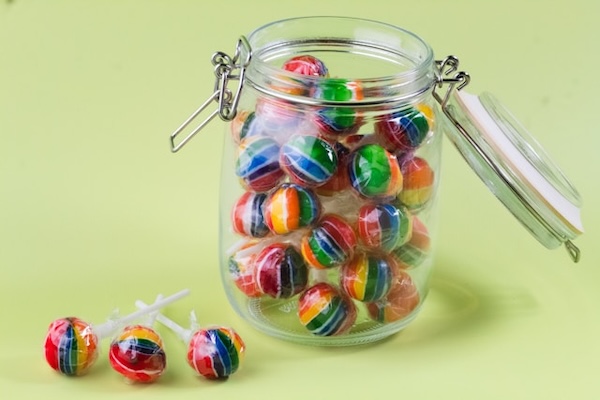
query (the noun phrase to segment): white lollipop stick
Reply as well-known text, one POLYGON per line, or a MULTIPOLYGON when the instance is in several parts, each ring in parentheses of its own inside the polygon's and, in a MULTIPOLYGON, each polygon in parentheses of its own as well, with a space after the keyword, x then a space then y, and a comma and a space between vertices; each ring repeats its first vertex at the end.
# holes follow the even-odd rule
POLYGON ((97 336, 99 340, 111 336, 122 326, 128 324, 145 315, 158 311, 165 306, 188 295, 190 291, 187 289, 186 289, 167 297, 134 312, 128 315, 115 320, 108 321, 102 324, 93 327, 93 331, 97 336))
MULTIPOLYGON (((187 344, 189 343, 196 329, 188 329, 184 328, 172 320, 162 314, 158 312, 155 318, 162 324, 173 331, 183 341, 187 344)), ((149 306, 140 300, 136 300, 135 304, 138 309, 143 310, 149 306)), ((195 319, 195 313, 194 316, 195 319)))

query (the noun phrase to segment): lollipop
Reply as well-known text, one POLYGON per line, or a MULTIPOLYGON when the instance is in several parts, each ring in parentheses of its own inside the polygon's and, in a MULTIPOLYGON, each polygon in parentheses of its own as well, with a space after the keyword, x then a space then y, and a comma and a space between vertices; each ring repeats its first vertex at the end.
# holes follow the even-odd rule
POLYGON ((258 124, 256 122, 256 115, 254 111, 243 110, 239 110, 236 114, 235 118, 231 122, 230 128, 233 139, 236 144, 238 144, 246 138, 260 134, 260 129, 257 129, 258 124))
MULTIPOLYGON (((215 327, 203 329, 198 329, 194 313, 192 313, 192 325, 191 329, 186 329, 182 327, 162 314, 157 314, 157 320, 164 325, 175 332, 180 338, 188 346, 187 357, 188 364, 199 374, 208 379, 223 379, 227 378, 238 370, 244 357, 245 345, 242 339, 233 329, 224 327, 215 327)), ((145 307, 144 303, 138 300, 135 305, 138 307, 145 307)))
POLYGON ((364 245, 373 249, 379 249, 388 252, 406 243, 410 237, 412 232, 412 217, 405 209, 396 207, 395 205, 387 203, 375 204, 368 203, 364 205, 359 209, 358 222, 358 235, 364 245))
POLYGON ((265 236, 269 233, 269 229, 264 221, 262 207, 266 199, 267 195, 263 193, 245 192, 236 202, 233 207, 232 214, 232 223, 234 231, 242 235, 259 238, 265 236))
POLYGON ((186 289, 119 319, 108 321, 100 325, 93 326, 76 317, 61 318, 54 321, 50 324, 44 343, 45 357, 51 368, 65 375, 76 376, 84 374, 92 366, 96 359, 100 340, 114 334, 119 327, 127 324, 147 314, 157 310, 187 295, 190 291, 186 289))
POLYGON ((370 317, 375 320, 380 322, 387 323, 393 322, 402 319, 411 313, 418 305, 420 301, 420 297, 417 289, 409 274, 405 271, 399 270, 391 288, 386 297, 375 302, 367 304, 367 310, 370 317))
POLYGON ((338 164, 338 160, 337 155, 333 147, 326 141, 313 136, 301 135, 294 135, 281 147, 280 163, 281 167, 288 175, 292 181, 307 186, 317 186, 321 185, 330 179, 336 171, 338 164))
POLYGON ((265 192, 276 186, 280 180, 284 177, 284 172, 280 169, 279 162, 279 145, 272 139, 265 137, 251 137, 244 140, 240 145, 235 169, 236 175, 240 177, 244 185, 249 189, 258 192, 265 192))
POLYGON ((253 252, 249 254, 245 254, 245 249, 255 246, 259 242, 255 239, 251 239, 246 242, 233 254, 229 258, 228 263, 230 275, 237 288, 248 297, 259 297, 263 294, 258 286, 254 272, 254 260, 257 255, 253 252))
POLYGON ((334 149, 338 157, 338 165, 333 175, 323 184, 315 188, 316 193, 323 196, 332 196, 340 192, 349 188, 350 184, 348 176, 347 163, 349 151, 348 148, 339 142, 335 142, 334 149))
POLYGON ((264 205, 264 215, 265 223, 274 234, 285 234, 300 228, 308 226, 312 224, 320 217, 321 207, 318 197, 312 190, 293 183, 284 183, 269 195, 264 205))
POLYGON ((351 297, 359 301, 370 302, 378 300, 387 295, 390 290, 397 267, 394 263, 392 258, 382 255, 371 253, 360 252, 347 264, 342 267, 341 274, 341 285, 344 291, 351 297))
MULTIPOLYGON (((152 327, 159 311, 156 311, 151 314, 147 323, 143 325, 139 324, 127 326, 116 337, 111 343, 109 351, 109 362, 114 370, 132 382, 151 383, 157 380, 162 374, 166 367, 166 356, 162 339, 159 335, 152 327)), ((163 297, 159 295, 157 302, 163 297)))
POLYGON ((396 196, 402 189, 402 174, 396 157, 378 144, 366 144, 355 149, 349 156, 348 171, 350 182, 352 187, 359 195, 369 198, 384 198, 396 196))
POLYGON ((413 221, 412 237, 406 244, 393 251, 393 255, 399 260, 411 266, 415 267, 421 264, 428 256, 430 249, 430 238, 428 230, 425 225, 418 217, 414 216, 413 221))
POLYGON ((434 173, 426 160, 417 156, 404 160, 401 164, 401 169, 404 180, 404 184, 403 189, 397 197, 405 206, 411 210, 418 210, 424 207, 430 199, 432 195, 434 186, 434 173))
POLYGON ((267 246, 258 253, 254 262, 255 278, 260 291, 274 298, 290 298, 303 291, 306 287, 308 283, 308 269, 300 253, 291 245, 280 243, 274 243, 267 246))
POLYGON ((375 133, 379 135, 391 150, 410 151, 419 147, 424 140, 430 129, 430 125, 433 121, 433 110, 428 106, 423 104, 413 108, 411 108, 390 114, 383 119, 375 123, 375 133))
MULTIPOLYGON (((326 107, 318 110, 315 121, 321 133, 327 136, 334 137, 356 133, 361 125, 362 119, 358 112, 354 108, 348 107, 326 107)), ((359 82, 349 81, 344 79, 330 78, 321 81, 313 93, 313 97, 327 101, 344 102, 362 100, 363 96, 362 86, 359 82)))
POLYGON ((287 60, 281 68, 287 71, 303 75, 309 76, 322 77, 326 77, 329 75, 328 70, 324 63, 316 57, 309 55, 299 55, 287 60))
POLYGON ((349 298, 335 287, 325 282, 321 282, 312 286, 303 293, 299 299, 299 308, 298 313, 300 321, 311 333, 320 336, 330 336, 343 334, 350 330, 356 319, 357 313, 356 307, 350 298, 349 298))
POLYGON ((341 217, 334 214, 330 214, 323 217, 317 226, 305 235, 301 242, 301 251, 304 258, 310 266, 320 269, 330 268, 341 265, 352 256, 357 241, 353 228, 341 217))

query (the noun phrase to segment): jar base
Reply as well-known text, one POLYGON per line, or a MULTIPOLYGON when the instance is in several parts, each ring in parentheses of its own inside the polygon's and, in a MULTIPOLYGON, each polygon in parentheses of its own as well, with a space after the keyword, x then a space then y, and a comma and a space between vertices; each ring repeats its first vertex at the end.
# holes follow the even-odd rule
POLYGON ((363 309, 359 311, 356 323, 348 333, 337 336, 323 336, 313 335, 303 326, 298 322, 297 311, 297 300, 284 301, 264 298, 248 299, 246 306, 250 316, 247 320, 254 328, 272 337, 299 344, 324 347, 336 347, 360 345, 376 342, 388 337, 402 330, 415 319, 420 310, 421 304, 405 317, 392 323, 382 323, 372 320, 363 309))

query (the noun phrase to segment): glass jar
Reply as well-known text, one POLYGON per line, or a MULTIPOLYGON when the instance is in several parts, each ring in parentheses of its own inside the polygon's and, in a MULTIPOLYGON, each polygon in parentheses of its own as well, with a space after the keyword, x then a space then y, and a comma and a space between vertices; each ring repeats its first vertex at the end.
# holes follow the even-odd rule
POLYGON ((375 21, 337 17, 306 17, 273 22, 240 39, 234 57, 220 52, 212 56, 217 78, 213 95, 172 134, 172 148, 175 152, 216 115, 229 122, 224 147, 221 181, 220 247, 222 280, 229 300, 235 311, 254 327, 274 337, 305 344, 336 346, 374 342, 397 332, 413 321, 427 296, 433 261, 442 136, 444 131, 484 181, 525 226, 549 249, 565 242, 575 260, 580 254, 571 241, 581 232, 578 194, 565 177, 493 98, 455 94, 470 81, 467 73, 457 72, 458 60, 452 56, 437 62, 429 45, 410 31, 375 21), (525 169, 538 171, 544 186, 529 182, 540 178, 529 173, 512 174, 524 165, 486 140, 486 121, 482 113, 491 118, 509 144, 500 143, 500 149, 513 146, 526 162, 525 169), (219 106, 176 146, 175 139, 215 100, 219 106), (468 103, 477 103, 484 111, 469 108, 468 103), (548 196, 547 185, 555 190, 548 196))

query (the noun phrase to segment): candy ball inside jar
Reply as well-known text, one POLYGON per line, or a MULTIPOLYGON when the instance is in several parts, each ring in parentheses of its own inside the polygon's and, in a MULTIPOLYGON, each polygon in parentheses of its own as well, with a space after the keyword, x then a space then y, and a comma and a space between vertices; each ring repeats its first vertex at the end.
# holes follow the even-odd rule
MULTIPOLYGON (((315 122, 319 129, 321 134, 330 137, 336 137, 356 133, 362 124, 363 119, 360 113, 353 107, 339 105, 341 106, 327 106, 320 109, 316 112, 315 118, 315 122)), ((313 93, 314 98, 327 101, 340 102, 346 102, 362 100, 363 96, 362 86, 359 82, 336 78, 324 79, 318 83, 313 93)))
POLYGON ((98 338, 93 332, 91 326, 81 319, 74 317, 68 317, 55 320, 50 325, 44 343, 45 358, 51 368, 67 376, 79 376, 85 374, 97 358, 98 352, 98 338))
POLYGON ((274 234, 286 234, 303 227, 309 226, 316 222, 320 216, 321 212, 321 205, 317 195, 311 189, 303 187, 294 183, 283 183, 276 189, 270 193, 264 204, 263 211, 266 224, 274 234))
POLYGON ((260 297, 262 293, 256 281, 256 277, 254 271, 254 262, 257 250, 253 251, 252 248, 259 245, 259 241, 256 239, 251 239, 242 245, 239 250, 230 256, 228 260, 229 274, 235 285, 242 293, 249 297, 260 297))
POLYGON ((357 243, 356 235, 353 229, 346 220, 339 216, 334 214, 329 214, 322 217, 318 225, 306 234, 301 241, 301 251, 304 258, 310 266, 319 269, 325 269, 339 266, 351 258, 357 243))
POLYGON ((404 244, 410 239, 412 232, 412 217, 409 212, 405 209, 389 203, 382 203, 378 204, 368 203, 359 208, 358 219, 358 235, 362 243, 366 246, 372 249, 379 249, 387 253, 404 244))
POLYGON ((431 245, 431 240, 427 226, 417 216, 413 216, 413 225, 411 238, 407 243, 394 250, 392 253, 396 259, 412 267, 417 267, 426 259, 429 254, 431 245))
POLYGON ((433 121, 433 110, 428 106, 423 104, 384 116, 381 120, 377 121, 374 126, 376 134, 380 136, 390 149, 394 151, 411 151, 416 149, 422 144, 430 130, 430 126, 433 121))
POLYGON ((357 309, 351 299, 334 286, 325 282, 320 282, 307 289, 299 298, 299 309, 298 314, 301 324, 307 328, 312 334, 319 336, 333 336, 345 334, 351 329, 356 320, 357 314, 357 309))
POLYGON ((420 300, 420 296, 417 288, 409 274, 405 271, 399 270, 391 288, 386 297, 377 301, 367 304, 367 308, 368 314, 373 320, 384 323, 391 323, 402 319, 409 315, 419 304, 420 300))
POLYGON ((294 135, 282 146, 280 156, 280 164, 282 168, 288 175, 292 181, 307 186, 318 186, 323 184, 329 180, 335 174, 338 164, 338 158, 335 150, 328 142, 315 136, 303 135, 294 135))
POLYGON ((152 328, 141 325, 133 325, 125 328, 113 341, 110 346, 109 355, 109 361, 113 369, 128 379, 135 382, 148 383, 156 381, 162 374, 166 366, 166 356, 163 343, 161 338, 152 328))
POLYGON ((195 332, 191 339, 188 347, 187 358, 189 365, 201 375, 208 379, 225 379, 237 371, 243 361, 245 352, 245 345, 242 339, 233 329, 222 327, 202 329, 195 332))
POLYGON ((434 186, 434 172, 427 161, 423 158, 417 156, 401 161, 401 169, 404 181, 403 186, 403 190, 399 193, 398 198, 406 207, 412 210, 418 210, 423 208, 429 201, 432 197, 434 186))
POLYGON ((265 247, 258 253, 254 262, 254 270, 258 287, 262 293, 266 294, 274 298, 289 298, 298 294, 304 290, 308 284, 308 269, 301 255, 293 245, 281 243, 275 243, 265 247))
POLYGON ((346 293, 351 297, 362 302, 372 302, 381 299, 387 295, 392 285, 396 272, 397 267, 392 258, 381 254, 375 253, 360 252, 355 255, 353 259, 342 267, 341 274, 341 286, 346 293))
POLYGON ((298 55, 286 60, 282 66, 283 70, 306 76, 323 77, 328 77, 329 73, 325 63, 316 57, 311 55, 298 55))
POLYGON ((355 149, 349 156, 348 169, 348 173, 351 186, 361 197, 382 199, 394 197, 402 190, 403 184, 403 179, 397 157, 378 144, 366 144, 355 149))
POLYGON ((270 231, 264 220, 263 211, 263 205, 267 197, 266 193, 257 193, 249 191, 243 194, 235 203, 232 210, 232 225, 235 232, 241 235, 258 238, 266 236, 270 231))
POLYGON ((279 163, 279 155, 280 147, 276 141, 267 137, 251 137, 243 140, 239 147, 235 168, 236 175, 242 180, 244 186, 249 189, 258 192, 265 192, 275 187, 284 178, 284 173, 281 169, 279 163))

